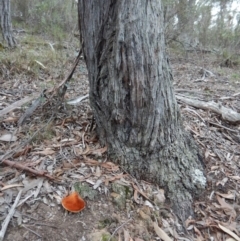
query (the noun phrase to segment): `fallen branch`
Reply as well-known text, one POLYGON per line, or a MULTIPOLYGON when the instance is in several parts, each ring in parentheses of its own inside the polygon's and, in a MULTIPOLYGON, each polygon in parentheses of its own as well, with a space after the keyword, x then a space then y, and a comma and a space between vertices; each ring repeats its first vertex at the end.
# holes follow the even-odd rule
POLYGON ((22 164, 7 160, 2 160, 1 164, 3 164, 7 165, 11 167, 14 167, 21 170, 29 172, 37 176, 46 177, 51 180, 55 180, 55 178, 48 174, 44 171, 38 171, 23 165, 22 164))
POLYGON ((19 119, 18 122, 18 126, 21 126, 28 117, 30 117, 37 108, 44 100, 44 94, 46 90, 43 90, 39 97, 35 100, 33 104, 29 107, 19 119))
POLYGON ((40 95, 34 102, 25 112, 21 117, 18 122, 18 126, 21 126, 26 119, 26 118, 30 117, 37 108, 44 102, 45 98, 45 93, 51 94, 51 97, 47 99, 49 100, 46 102, 50 102, 54 95, 57 95, 59 99, 62 99, 66 93, 67 87, 66 83, 70 81, 77 66, 81 57, 82 51, 82 49, 81 48, 77 57, 71 70, 65 79, 56 87, 48 91, 44 90, 43 91, 40 95))
POLYGON ((13 205, 12 206, 6 218, 2 224, 2 228, 0 232, 0 241, 2 241, 4 238, 8 225, 15 212, 15 210, 20 199, 22 193, 22 189, 18 194, 13 205))
POLYGON ((63 97, 64 97, 65 93, 67 89, 67 87, 66 83, 70 81, 73 75, 78 64, 80 59, 81 59, 82 49, 82 47, 79 52, 77 57, 76 58, 72 68, 67 77, 56 87, 48 92, 49 93, 53 93, 52 96, 53 98, 53 96, 56 92, 58 96, 63 97))
POLYGON ((176 95, 177 100, 194 107, 207 110, 210 110, 220 115, 221 115, 222 119, 234 124, 240 122, 240 113, 237 112, 231 109, 224 107, 222 104, 214 102, 214 101, 207 102, 201 101, 194 99, 187 98, 182 96, 176 95))
POLYGON ((29 228, 24 225, 20 226, 31 232, 37 236, 41 239, 43 238, 41 235, 29 228))
POLYGON ((0 111, 0 117, 19 107, 20 107, 25 104, 32 100, 36 97, 36 93, 35 95, 26 97, 18 101, 17 101, 3 109, 3 110, 0 111))
POLYGON ((133 220, 131 218, 125 222, 115 229, 111 236, 109 237, 108 241, 110 241, 117 232, 119 230, 127 224, 133 220))
POLYGON ((222 125, 209 121, 210 124, 214 125, 227 130, 231 132, 238 133, 236 134, 240 133, 236 130, 231 129, 222 125))

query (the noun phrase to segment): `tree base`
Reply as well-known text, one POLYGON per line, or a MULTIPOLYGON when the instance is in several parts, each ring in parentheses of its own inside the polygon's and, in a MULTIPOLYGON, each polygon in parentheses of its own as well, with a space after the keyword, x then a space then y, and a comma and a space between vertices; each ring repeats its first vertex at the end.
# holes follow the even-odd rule
POLYGON ((118 159, 118 162, 122 168, 138 179, 142 179, 157 185, 166 190, 167 197, 171 203, 172 208, 182 221, 186 220, 189 216, 193 216, 192 202, 194 197, 198 197, 205 188, 206 180, 203 170, 203 163, 197 149, 192 137, 191 137, 186 133, 182 135, 171 144, 166 145, 162 148, 157 147, 150 153, 148 152, 148 148, 127 147, 120 143, 114 148, 112 145, 110 148, 110 153, 122 153, 117 158, 115 154, 113 158, 118 159))

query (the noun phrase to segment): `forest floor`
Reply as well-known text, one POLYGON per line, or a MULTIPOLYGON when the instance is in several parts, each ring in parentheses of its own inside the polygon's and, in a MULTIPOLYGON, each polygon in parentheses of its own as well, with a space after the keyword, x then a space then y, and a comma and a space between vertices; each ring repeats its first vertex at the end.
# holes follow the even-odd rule
MULTIPOLYGON (((77 52, 77 45, 62 44, 57 48, 43 39, 26 40, 24 35, 18 35, 20 44, 16 50, 1 50, 0 57, 0 216, 2 225, 9 215, 9 211, 21 189, 21 196, 7 230, 4 241, 39 240, 103 241, 114 240, 136 241, 171 240, 240 240, 240 123, 225 121, 224 117, 208 109, 197 108, 178 100, 184 122, 184 127, 192 133, 204 157, 208 185, 200 199, 194 201, 193 206, 196 215, 188 219, 185 223, 181 223, 172 211, 170 205, 164 195, 164 187, 158 187, 154 184, 135 179, 124 172, 107 157, 106 148, 101 146, 96 136, 92 112, 87 98, 71 106, 68 101, 88 94, 87 70, 83 60, 80 60, 72 78, 67 84, 67 90, 64 101, 54 100, 49 97, 57 85, 62 82, 72 68, 77 52), (61 207, 61 199, 76 188, 83 187, 88 191, 81 194, 87 205, 80 213, 70 213, 61 207), (36 110, 30 108, 30 114, 19 124, 19 120, 32 103, 36 110), (19 164, 18 168, 12 166, 7 160, 19 164)), ((213 54, 190 53, 186 59, 180 54, 170 52, 170 59, 174 76, 174 85, 177 96, 200 100, 204 102, 213 101, 240 113, 240 68, 220 67, 220 63, 213 54)))

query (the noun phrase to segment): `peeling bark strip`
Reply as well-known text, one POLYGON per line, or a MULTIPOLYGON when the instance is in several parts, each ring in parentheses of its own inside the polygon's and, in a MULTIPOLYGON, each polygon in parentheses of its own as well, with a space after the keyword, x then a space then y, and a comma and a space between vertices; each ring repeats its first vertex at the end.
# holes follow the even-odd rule
POLYGON ((2 32, 3 38, 7 43, 9 47, 13 47, 16 45, 16 41, 13 36, 12 33, 11 19, 10 10, 10 0, 0 0, 0 27, 2 32))
POLYGON ((89 74, 90 91, 89 96, 96 121, 99 135, 102 141, 108 144, 110 154, 118 160, 122 167, 137 178, 144 179, 162 186, 168 191, 168 196, 173 205, 174 210, 184 219, 192 212, 191 205, 193 195, 199 194, 206 184, 202 165, 199 160, 196 146, 190 136, 184 130, 181 123, 180 114, 173 91, 172 82, 172 77, 165 51, 163 17, 163 11, 160 0, 141 1, 133 0, 118 0, 114 1, 108 0, 79 0, 79 21, 83 45, 83 50, 89 74))

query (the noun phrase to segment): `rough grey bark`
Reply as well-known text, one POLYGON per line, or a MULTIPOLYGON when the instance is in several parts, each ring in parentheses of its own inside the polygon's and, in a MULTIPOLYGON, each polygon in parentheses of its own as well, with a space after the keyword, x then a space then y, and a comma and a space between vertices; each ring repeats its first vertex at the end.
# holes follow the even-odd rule
POLYGON ((84 53, 89 75, 90 90, 89 97, 97 125, 97 129, 101 140, 108 145, 110 155, 127 171, 137 178, 147 180, 160 186, 166 190, 175 211, 184 219, 192 213, 191 205, 193 196, 199 194, 205 186, 206 180, 203 173, 203 168, 199 160, 197 148, 192 139, 183 129, 179 111, 173 91, 171 71, 166 57, 164 39, 163 9, 159 0, 142 1, 132 0, 103 0, 79 0, 79 21, 84 53))
POLYGON ((10 0, 0 0, 0 25, 2 33, 3 38, 7 43, 9 47, 14 47, 16 44, 16 42, 12 34, 11 17, 10 12, 11 14, 10 7, 10 0))
POLYGON ((196 0, 179 0, 178 5, 178 10, 177 14, 178 22, 178 31, 180 31, 179 39, 183 44, 186 50, 187 49, 188 49, 195 46, 194 40, 196 36, 194 36, 194 26, 196 6, 196 0))

